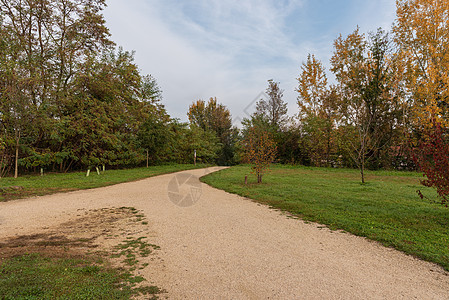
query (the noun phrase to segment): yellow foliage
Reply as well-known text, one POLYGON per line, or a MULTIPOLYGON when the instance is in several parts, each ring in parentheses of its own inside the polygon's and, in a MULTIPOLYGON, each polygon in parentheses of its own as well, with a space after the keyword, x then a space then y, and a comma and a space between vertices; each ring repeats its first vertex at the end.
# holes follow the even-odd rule
POLYGON ((406 83, 412 97, 412 121, 414 126, 423 130, 432 125, 432 118, 446 127, 449 125, 448 114, 449 98, 449 73, 449 1, 443 0, 398 0, 397 5, 397 19, 393 30, 395 34, 396 42, 399 46, 406 65, 406 83))
POLYGON ((323 96, 327 89, 327 80, 324 68, 321 62, 314 57, 316 56, 308 54, 307 62, 302 64, 300 77, 298 79, 299 85, 296 90, 299 94, 297 102, 299 106, 301 117, 314 115, 317 116, 322 105, 323 96))

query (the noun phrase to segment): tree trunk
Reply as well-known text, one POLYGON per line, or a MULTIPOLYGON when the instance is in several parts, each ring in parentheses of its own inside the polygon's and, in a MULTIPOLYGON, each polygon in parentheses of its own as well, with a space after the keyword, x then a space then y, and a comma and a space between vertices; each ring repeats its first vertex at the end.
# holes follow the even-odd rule
POLYGON ((364 174, 365 162, 365 153, 366 143, 366 139, 365 135, 362 135, 361 140, 361 148, 359 154, 359 163, 360 167, 361 179, 362 184, 366 183, 365 182, 364 174))
POLYGON ((326 155, 326 161, 327 167, 331 167, 330 162, 330 130, 328 130, 327 144, 326 155))
POLYGON ((18 132, 16 136, 16 141, 15 158, 15 167, 14 178, 18 178, 18 160, 19 152, 20 134, 20 130, 18 130, 18 132))
POLYGON ((362 154, 360 167, 361 179, 363 185, 365 182, 364 174, 365 162, 365 158, 363 154, 362 154))

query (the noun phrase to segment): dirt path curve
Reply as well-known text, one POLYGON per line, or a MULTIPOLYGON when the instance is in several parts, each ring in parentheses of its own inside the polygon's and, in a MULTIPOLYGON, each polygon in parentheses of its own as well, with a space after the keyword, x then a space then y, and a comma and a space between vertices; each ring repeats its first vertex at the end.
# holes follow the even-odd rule
POLYGON ((193 174, 198 177, 220 168, 212 168, 165 175, 109 187, 0 203, 0 239, 42 231, 76 216, 78 209, 95 209, 108 207, 131 206, 143 211, 147 217, 152 235, 148 240, 161 247, 158 256, 143 272, 155 284, 167 290, 167 297, 171 299, 449 299, 449 275, 438 266, 418 260, 370 241, 344 233, 334 232, 320 226, 289 218, 279 212, 237 196, 201 184, 192 176, 194 187, 185 189, 186 184, 179 190, 180 194, 191 192, 195 195, 201 195, 196 205, 183 208, 170 201, 167 190, 171 180, 171 192, 175 178, 182 180, 193 174), (195 185, 202 188, 201 194, 195 185))

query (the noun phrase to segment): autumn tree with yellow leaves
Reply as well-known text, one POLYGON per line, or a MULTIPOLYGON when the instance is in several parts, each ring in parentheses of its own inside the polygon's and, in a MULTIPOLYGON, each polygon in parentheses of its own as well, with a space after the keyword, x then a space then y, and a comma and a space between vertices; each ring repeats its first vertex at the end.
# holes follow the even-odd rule
POLYGON ((300 77, 297 79, 299 84, 296 90, 299 94, 297 101, 299 108, 299 117, 302 127, 303 133, 306 138, 306 149, 314 165, 319 166, 324 162, 326 166, 330 166, 330 158, 332 149, 336 148, 332 144, 335 142, 334 129, 337 116, 336 109, 338 101, 337 91, 335 87, 328 87, 327 80, 324 67, 321 62, 312 55, 309 54, 306 62, 302 64, 300 77))
POLYGON ((252 126, 248 130, 242 142, 243 157, 243 161, 252 165, 252 169, 257 178, 257 183, 262 183, 262 177, 266 172, 270 165, 275 159, 276 155, 276 144, 271 134, 262 127, 252 126))
POLYGON ((411 96, 410 114, 413 127, 418 130, 427 130, 435 121, 445 127, 449 125, 448 113, 449 97, 449 9, 449 1, 435 0, 398 0, 397 5, 397 19, 393 28, 395 36, 395 41, 399 48, 403 60, 406 66, 406 85, 411 96))
POLYGON ((390 142, 395 133, 401 127, 403 92, 401 86, 401 64, 395 54, 388 34, 379 28, 376 32, 370 33, 367 37, 359 32, 358 28, 344 39, 341 35, 334 43, 335 51, 331 60, 332 70, 336 77, 341 95, 338 107, 341 117, 340 126, 345 129, 348 150, 361 173, 361 181, 365 182, 364 171, 367 161, 371 159, 379 160, 383 150, 389 151, 390 142))
POLYGON ((406 67, 406 84, 410 97, 410 108, 412 152, 415 162, 428 179, 421 182, 427 186, 435 187, 441 199, 443 204, 447 206, 449 191, 449 141, 447 136, 449 127, 449 10, 449 2, 440 0, 397 0, 397 19, 393 29, 395 35, 395 39, 406 67))

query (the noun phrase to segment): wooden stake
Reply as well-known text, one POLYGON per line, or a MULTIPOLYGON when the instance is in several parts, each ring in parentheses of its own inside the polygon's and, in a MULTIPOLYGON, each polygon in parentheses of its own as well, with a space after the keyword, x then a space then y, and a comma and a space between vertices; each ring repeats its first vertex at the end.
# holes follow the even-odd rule
POLYGON ((146 164, 147 169, 149 166, 149 152, 150 151, 146 150, 147 157, 146 164))

